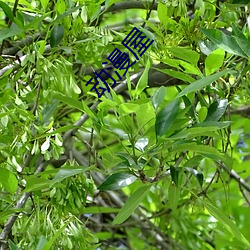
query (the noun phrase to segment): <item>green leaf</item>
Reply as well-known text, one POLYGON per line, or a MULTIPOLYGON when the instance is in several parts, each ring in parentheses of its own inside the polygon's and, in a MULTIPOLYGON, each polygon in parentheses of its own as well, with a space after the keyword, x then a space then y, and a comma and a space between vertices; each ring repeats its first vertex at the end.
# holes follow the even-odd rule
POLYGON ((168 191, 168 203, 170 208, 174 211, 177 209, 178 202, 180 197, 180 189, 172 182, 171 181, 168 191))
POLYGON ((189 85, 177 95, 177 98, 187 94, 193 92, 197 91, 203 88, 217 80, 224 75, 230 72, 230 70, 224 70, 220 72, 219 72, 201 79, 194 82, 189 85))
POLYGON ((36 249, 37 250, 43 250, 43 248, 46 244, 48 242, 45 236, 43 235, 41 235, 37 246, 36 249))
POLYGON ((200 55, 198 52, 188 49, 179 47, 173 47, 168 49, 171 53, 172 52, 175 57, 179 58, 191 63, 192 65, 196 66, 198 62, 200 55))
POLYGON ((216 148, 205 145, 197 145, 197 144, 193 142, 191 143, 184 143, 183 146, 178 144, 172 147, 171 151, 172 153, 186 150, 196 152, 215 161, 221 160, 230 168, 232 164, 230 161, 231 158, 229 157, 225 154, 219 152, 216 148))
POLYGON ((49 0, 40 0, 41 4, 44 9, 46 9, 49 2, 49 0))
POLYGON ((10 249, 11 250, 23 250, 20 248, 16 245, 10 240, 8 241, 10 249))
POLYGON ((198 112, 198 117, 200 122, 203 122, 205 119, 207 115, 208 109, 204 106, 202 106, 198 112))
POLYGON ((92 207, 84 207, 80 208, 81 215, 82 214, 97 214, 110 213, 114 213, 119 212, 120 209, 111 207, 94 206, 90 206, 92 207))
POLYGON ((127 201, 121 209, 117 215, 112 223, 113 224, 120 224, 123 222, 131 215, 141 202, 148 192, 151 186, 149 185, 145 185, 139 188, 131 195, 130 196, 127 201))
POLYGON ((135 176, 124 172, 121 172, 113 174, 106 179, 98 188, 100 190, 115 190, 120 189, 131 184, 132 183, 137 179, 135 176))
POLYGON ((226 99, 221 99, 223 100, 216 101, 209 106, 208 111, 207 118, 206 116, 205 122, 212 121, 219 121, 220 119, 224 114, 226 110, 228 104, 228 100, 226 99))
POLYGON ((238 55, 242 57, 246 57, 246 55, 237 42, 236 38, 232 36, 229 36, 225 34, 221 31, 216 29, 208 29, 200 28, 201 32, 202 32, 213 42, 220 48, 232 54, 238 55))
POLYGON ((18 181, 16 177, 12 172, 7 169, 3 168, 0 168, 0 182, 4 188, 5 189, 12 194, 14 194, 16 191, 18 187, 18 181))
POLYGON ((59 24, 55 26, 54 27, 51 32, 50 41, 50 43, 51 47, 55 47, 60 43, 63 38, 64 33, 64 29, 62 25, 60 24, 59 24))
POLYGON ((214 131, 220 128, 217 127, 193 127, 183 130, 176 134, 171 136, 170 139, 188 139, 193 138, 195 137, 204 135, 205 136, 207 132, 214 131))
POLYGON ((52 181, 51 186, 55 184, 56 183, 60 182, 64 179, 69 177, 72 176, 76 175, 80 173, 85 172, 86 169, 82 167, 76 166, 78 167, 69 166, 67 167, 61 168, 56 175, 52 181))
POLYGON ((119 107, 121 114, 130 114, 135 112, 140 109, 140 105, 139 104, 129 103, 121 103, 123 104, 119 105, 119 107))
POLYGON ((63 226, 58 230, 54 233, 53 237, 46 243, 42 250, 47 250, 51 249, 51 248, 53 244, 53 243, 65 229, 68 225, 70 223, 68 222, 69 223, 63 222, 65 223, 64 226, 63 226))
POLYGON ((148 83, 148 73, 150 66, 150 60, 148 60, 146 66, 146 67, 138 82, 135 90, 134 97, 137 98, 142 91, 147 87, 148 83))
POLYGON ((168 20, 167 12, 167 8, 166 4, 165 4, 161 2, 158 3, 157 11, 158 17, 159 19, 162 24, 166 24, 168 20))
POLYGON ((83 112, 85 112, 85 110, 83 106, 82 102, 79 101, 75 99, 71 98, 67 96, 65 96, 59 93, 55 92, 53 96, 56 99, 62 102, 67 104, 72 107, 77 109, 83 112))
POLYGON ((55 21, 52 23, 57 23, 61 20, 68 16, 69 15, 70 15, 75 12, 79 10, 79 9, 83 7, 83 5, 79 4, 81 5, 79 5, 68 10, 63 13, 57 17, 55 21))
POLYGON ((192 126, 195 127, 217 127, 217 129, 222 129, 227 127, 231 124, 233 123, 230 121, 216 122, 218 121, 203 121, 205 122, 198 123, 192 126))
POLYGON ((6 16, 12 21, 14 21, 14 17, 13 13, 11 9, 7 4, 2 1, 0 1, 0 8, 2 8, 6 16))
POLYGON ((248 0, 233 0, 232 3, 233 4, 241 4, 245 5, 249 4, 250 1, 248 0))
POLYGON ((228 218, 223 212, 211 204, 200 199, 203 203, 210 214, 214 217, 220 222, 221 222, 226 229, 234 236, 239 240, 246 246, 249 248, 250 248, 250 243, 240 231, 233 221, 228 218))
POLYGON ((173 101, 160 111, 158 115, 156 117, 155 126, 156 136, 161 136, 165 134, 169 129, 174 122, 178 113, 179 108, 179 104, 178 99, 174 99, 173 101))
POLYGON ((158 108, 163 101, 166 93, 166 87, 162 86, 159 88, 158 88, 154 95, 153 95, 151 99, 153 106, 156 112, 158 108))
POLYGON ((170 172, 171 178, 175 185, 178 186, 179 174, 179 172, 182 170, 179 168, 175 168, 177 167, 170 166, 170 172))
POLYGON ((193 168, 186 167, 185 169, 193 175, 195 176, 199 183, 201 187, 202 187, 204 179, 204 177, 202 173, 193 168))
POLYGON ((195 79, 187 74, 182 72, 171 69, 162 69, 156 68, 156 70, 157 70, 168 75, 181 80, 184 81, 191 83, 191 82, 195 81, 195 79))
POLYGON ((7 38, 14 36, 16 36, 23 32, 24 30, 19 28, 19 27, 15 25, 10 28, 4 29, 2 29, 0 31, 0 42, 7 38))
POLYGON ((56 109, 58 108, 59 102, 55 100, 52 100, 49 104, 45 104, 44 107, 42 114, 42 124, 46 124, 50 119, 53 115, 56 109))
POLYGON ((24 211, 23 207, 21 210, 20 208, 18 209, 9 208, 7 207, 5 211, 0 212, 0 222, 3 223, 4 223, 6 219, 8 219, 9 216, 15 213, 22 212, 24 211))
POLYGON ((220 68, 223 64, 224 61, 225 51, 221 49, 218 49, 209 54, 205 61, 205 72, 207 76, 210 75, 220 69, 220 68))
POLYGON ((37 176, 26 177, 26 187, 24 191, 25 192, 37 191, 42 190, 49 188, 51 184, 51 180, 46 179, 41 177, 38 178, 37 176))

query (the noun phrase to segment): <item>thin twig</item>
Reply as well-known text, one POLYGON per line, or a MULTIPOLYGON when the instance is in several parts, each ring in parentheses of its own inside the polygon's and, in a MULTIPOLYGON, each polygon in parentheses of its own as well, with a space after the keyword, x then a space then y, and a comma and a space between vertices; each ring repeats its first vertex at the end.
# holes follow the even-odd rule
POLYGON ((230 170, 226 167, 224 163, 220 163, 222 164, 218 164, 220 168, 221 168, 227 172, 230 176, 232 179, 236 180, 239 184, 240 185, 247 191, 250 192, 250 186, 237 174, 234 170, 230 170))
POLYGON ((151 12, 155 3, 155 0, 153 0, 150 8, 148 12, 147 11, 146 21, 145 20, 144 23, 142 25, 143 29, 144 28, 146 24, 147 23, 145 22, 149 20, 151 13, 151 12))

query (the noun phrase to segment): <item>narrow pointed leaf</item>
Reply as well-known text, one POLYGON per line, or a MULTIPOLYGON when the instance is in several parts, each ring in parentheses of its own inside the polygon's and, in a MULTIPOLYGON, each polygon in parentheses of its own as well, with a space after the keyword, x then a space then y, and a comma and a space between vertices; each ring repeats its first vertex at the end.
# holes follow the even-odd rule
POLYGON ((179 104, 178 99, 174 99, 173 101, 160 111, 158 115, 156 117, 155 128, 156 132, 156 136, 161 136, 166 133, 171 126, 174 122, 178 113, 179 108, 179 104))
POLYGON ((133 175, 127 173, 121 172, 119 173, 117 173, 113 174, 106 179, 98 188, 100 190, 117 190, 129 185, 132 183, 136 180, 136 177, 133 175))
POLYGON ((217 80, 224 75, 230 72, 230 70, 224 70, 220 72, 219 72, 201 79, 194 82, 189 85, 177 95, 177 98, 190 93, 193 92, 200 90, 210 84, 217 80))
POLYGON ((211 204, 203 201, 204 204, 209 213, 225 226, 226 229, 230 232, 247 247, 250 248, 250 243, 240 231, 233 221, 226 216, 223 212, 211 204))
POLYGON ((121 209, 117 215, 112 223, 113 224, 120 224, 123 222, 131 215, 141 202, 148 192, 151 186, 146 186, 146 185, 139 188, 130 196, 125 204, 121 209))
POLYGON ((59 24, 60 25, 57 25, 52 29, 50 39, 50 43, 51 47, 55 47, 60 43, 62 39, 64 34, 64 30, 63 26, 59 24))

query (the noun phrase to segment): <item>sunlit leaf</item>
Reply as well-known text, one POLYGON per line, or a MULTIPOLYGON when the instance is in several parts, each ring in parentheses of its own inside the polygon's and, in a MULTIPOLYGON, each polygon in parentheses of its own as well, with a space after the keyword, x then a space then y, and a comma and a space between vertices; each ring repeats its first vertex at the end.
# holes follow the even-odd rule
POLYGON ((14 194, 16 191, 18 187, 18 181, 16 177, 12 172, 7 169, 3 168, 0 168, 0 182, 5 189, 12 194, 14 194))
POLYGON ((106 179, 98 188, 100 190, 115 190, 120 189, 131 184, 132 183, 137 179, 134 175, 122 172, 117 173, 113 174, 106 179))
POLYGON ((141 76, 137 84, 135 92, 135 97, 138 97, 141 92, 147 87, 148 83, 148 73, 150 65, 150 60, 148 60, 145 68, 144 71, 141 76))
POLYGON ((225 54, 224 50, 220 49, 218 49, 209 54, 205 61, 205 69, 206 75, 210 75, 220 69, 223 64, 225 54))
POLYGON ((170 184, 168 191, 168 202, 169 206, 172 210, 176 210, 180 196, 180 189, 175 185, 177 184, 171 183, 170 184))

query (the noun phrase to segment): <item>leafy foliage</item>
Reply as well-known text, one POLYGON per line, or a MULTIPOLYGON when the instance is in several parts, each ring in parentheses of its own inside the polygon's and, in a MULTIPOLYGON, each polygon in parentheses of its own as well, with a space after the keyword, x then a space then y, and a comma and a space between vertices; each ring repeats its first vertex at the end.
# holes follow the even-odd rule
MULTIPOLYGON (((250 116, 249 97, 249 24, 248 1, 193 1, 185 0, 144 2, 105 0, 97 1, 65 0, 51 1, 0 1, 0 105, 1 110, 0 119, 1 140, 0 145, 0 243, 1 249, 209 249, 250 249, 249 215, 250 192, 249 179, 250 116), (125 77, 99 99, 91 89, 95 83, 86 85, 90 78, 103 69, 102 64, 115 48, 127 53, 133 62, 135 57, 121 43, 134 26, 138 28, 155 43, 129 69, 125 77)), ((114 83, 109 79, 105 79, 110 86, 114 83)), ((119 70, 121 76, 125 71, 119 70)), ((111 69, 110 74, 115 75, 111 69)))

